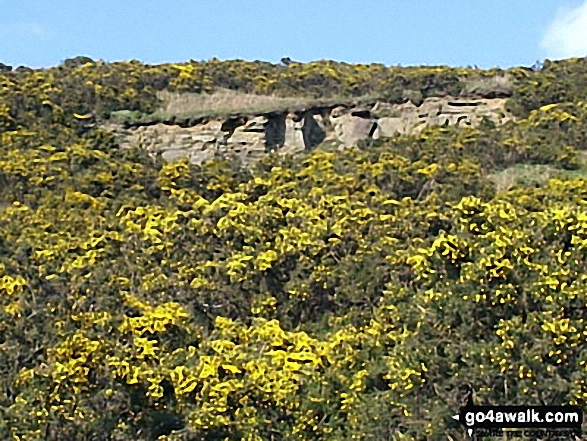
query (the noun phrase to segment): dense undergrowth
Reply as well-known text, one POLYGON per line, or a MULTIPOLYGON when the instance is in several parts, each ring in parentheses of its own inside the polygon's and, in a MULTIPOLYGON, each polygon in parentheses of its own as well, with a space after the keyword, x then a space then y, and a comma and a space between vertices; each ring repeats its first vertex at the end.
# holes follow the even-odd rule
POLYGON ((541 71, 512 70, 519 80, 510 101, 520 119, 500 127, 426 129, 422 134, 362 143, 346 151, 319 149, 296 158, 271 155, 250 169, 233 160, 207 162, 201 166, 180 162, 165 164, 138 150, 119 150, 111 136, 87 123, 118 109, 151 111, 157 105, 153 91, 166 88, 196 92, 217 86, 257 93, 359 94, 376 92, 390 96, 411 87, 427 94, 443 91, 458 94, 455 70, 405 69, 323 63, 284 66, 220 61, 149 68, 136 63, 67 65, 44 71, 1 74, 0 121, 0 337, 0 438, 20 440, 351 440, 463 439, 462 429, 450 418, 462 403, 464 385, 472 385, 481 404, 585 403, 587 396, 587 274, 587 181, 581 178, 552 180, 541 186, 518 186, 500 194, 488 176, 512 167, 540 165, 570 171, 580 168, 580 151, 586 149, 585 59, 546 64, 541 71))

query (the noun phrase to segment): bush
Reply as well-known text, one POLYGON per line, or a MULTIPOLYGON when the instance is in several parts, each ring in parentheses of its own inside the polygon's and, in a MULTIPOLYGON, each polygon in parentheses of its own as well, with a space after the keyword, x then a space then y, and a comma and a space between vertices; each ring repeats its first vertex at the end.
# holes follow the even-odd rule
MULTIPOLYGON (((295 158, 270 155, 250 168, 228 159, 198 165, 152 161, 144 151, 118 149, 112 136, 94 127, 81 134, 70 112, 88 103, 75 104, 63 90, 88 91, 90 86, 80 80, 111 69, 100 62, 73 68, 74 78, 60 77, 60 70, 4 75, 6 94, 0 138, 0 181, 4 206, 0 211, 0 391, 1 439, 187 440, 194 439, 294 440, 387 439, 458 439, 462 431, 450 417, 460 406, 463 385, 472 384, 478 402, 490 404, 584 404, 587 398, 584 306, 586 302, 587 181, 563 178, 497 193, 490 177, 509 167, 540 164, 553 170, 574 167, 584 142, 585 104, 573 101, 531 109, 526 117, 499 127, 429 128, 417 135, 382 139, 341 151, 320 148, 295 158), (34 116, 45 108, 45 119, 34 116)), ((108 78, 94 91, 95 105, 113 112, 133 103, 128 90, 136 90, 137 110, 149 103, 151 90, 135 73, 141 65, 133 62, 112 67, 129 89, 108 78)), ((422 95, 433 90, 429 68, 413 74, 423 79, 422 95)), ((312 88, 322 80, 317 70, 303 80, 312 88)), ((207 75, 220 75, 221 62, 206 64, 207 75)), ((329 73, 333 88, 346 84, 329 73)), ((369 67, 343 67, 367 75, 369 67)), ((315 69, 294 64, 279 69, 315 69)), ((237 81, 229 71, 222 81, 237 81)), ((441 81, 454 85, 451 74, 441 81)))

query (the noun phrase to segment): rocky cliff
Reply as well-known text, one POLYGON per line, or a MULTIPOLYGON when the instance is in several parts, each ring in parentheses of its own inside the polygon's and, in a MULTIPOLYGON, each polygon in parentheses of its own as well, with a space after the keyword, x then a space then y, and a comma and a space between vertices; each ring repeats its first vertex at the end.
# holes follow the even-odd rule
POLYGON ((122 147, 137 146, 145 148, 154 154, 161 154, 165 160, 172 161, 187 156, 193 163, 199 163, 219 155, 235 154, 247 162, 256 160, 266 153, 272 151, 291 153, 312 149, 326 142, 345 148, 365 139, 417 133, 428 125, 477 125, 485 118, 497 124, 502 124, 514 118, 505 108, 505 99, 483 99, 435 97, 424 100, 420 107, 411 103, 397 104, 378 102, 365 105, 345 104, 310 108, 302 110, 285 110, 246 115, 233 115, 222 118, 172 119, 159 122, 139 122, 120 124, 108 124, 103 127, 118 135, 122 147))

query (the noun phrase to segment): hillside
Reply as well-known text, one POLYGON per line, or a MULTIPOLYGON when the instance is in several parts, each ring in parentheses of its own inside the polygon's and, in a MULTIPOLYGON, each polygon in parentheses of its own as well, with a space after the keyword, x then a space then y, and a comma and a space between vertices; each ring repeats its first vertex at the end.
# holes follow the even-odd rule
POLYGON ((467 384, 474 389, 476 402, 488 404, 585 404, 587 397, 587 206, 587 58, 547 62, 539 69, 484 70, 443 67, 391 67, 330 62, 278 64, 216 60, 152 66, 135 61, 110 64, 77 56, 50 70, 14 69, 0 64, 0 435, 0 439, 31 440, 419 440, 464 439, 463 429, 451 418, 461 405, 467 384))

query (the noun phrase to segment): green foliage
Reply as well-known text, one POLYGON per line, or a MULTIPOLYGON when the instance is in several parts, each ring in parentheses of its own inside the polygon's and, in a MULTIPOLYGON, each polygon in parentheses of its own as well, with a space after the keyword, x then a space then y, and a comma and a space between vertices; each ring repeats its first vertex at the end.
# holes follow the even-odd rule
POLYGON ((531 111, 548 104, 554 103, 587 101, 587 94, 585 86, 585 78, 587 74, 587 58, 577 58, 552 62, 546 59, 541 70, 534 73, 523 72, 519 76, 518 84, 510 100, 510 107, 518 116, 526 116, 531 111))
MULTIPOLYGON (((585 144, 586 105, 568 93, 557 105, 529 105, 526 117, 499 127, 427 129, 420 134, 379 140, 341 151, 325 147, 295 158, 271 154, 249 169, 232 160, 211 161, 198 166, 184 162, 164 163, 152 160, 143 150, 120 150, 111 136, 92 126, 83 116, 122 110, 144 111, 155 104, 152 91, 167 87, 192 91, 219 85, 252 92, 285 93, 304 86, 310 95, 330 91, 359 95, 388 83, 390 93, 419 90, 423 93, 457 92, 460 70, 404 68, 405 81, 386 77, 393 68, 326 63, 278 65, 215 61, 148 68, 136 62, 111 64, 75 59, 56 69, 4 74, 0 122, 0 438, 26 440, 92 439, 97 440, 349 440, 460 439, 462 431, 449 417, 459 408, 463 384, 473 385, 479 402, 500 404, 585 403, 587 399, 586 305, 587 181, 568 172, 537 187, 519 186, 497 193, 489 177, 511 167, 542 165, 554 170, 576 169, 585 144), (274 84, 267 71, 284 75, 274 84)), ((527 71, 511 71, 522 82, 527 71)))
POLYGON ((484 71, 460 68, 438 67, 416 68, 387 67, 378 64, 366 65, 354 65, 324 61, 304 64, 294 63, 284 66, 260 62, 210 60, 203 62, 193 61, 181 64, 143 65, 137 61, 108 63, 100 61, 95 62, 85 57, 76 57, 55 68, 40 70, 0 72, 0 82, 3 92, 3 99, 0 103, 0 127, 13 128, 13 117, 30 125, 40 118, 46 123, 62 123, 75 128, 84 127, 86 115, 103 119, 118 111, 138 112, 145 114, 154 112, 161 103, 157 96, 158 91, 202 93, 223 89, 230 89, 246 93, 320 99, 342 97, 350 99, 367 96, 384 98, 394 102, 401 102, 415 95, 423 98, 440 94, 458 95, 467 85, 469 80, 495 76, 498 70, 484 71))

